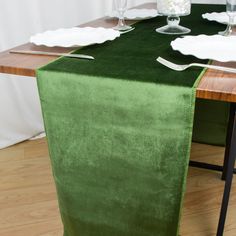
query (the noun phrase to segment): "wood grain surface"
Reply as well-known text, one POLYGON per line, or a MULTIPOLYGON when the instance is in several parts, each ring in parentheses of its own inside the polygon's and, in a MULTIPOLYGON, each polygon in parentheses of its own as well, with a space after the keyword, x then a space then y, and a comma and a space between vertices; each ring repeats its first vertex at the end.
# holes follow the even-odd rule
MULTIPOLYGON (((0 150, 0 236, 63 236, 63 230, 57 201, 56 192, 51 169, 46 139, 31 141, 27 141, 5 149, 0 150)), ((187 184, 187 190, 184 201, 184 206, 181 224, 181 236, 215 236, 217 226, 219 217, 219 213, 224 185, 219 172, 193 168, 189 169, 187 184)), ((193 143, 191 153, 191 159, 216 164, 222 164, 224 152, 224 148, 193 143)), ((234 178, 227 217, 224 236, 236 236, 236 213, 235 209, 236 203, 236 182, 234 178)))
MULTIPOLYGON (((236 102, 236 74, 217 71, 208 69, 202 78, 198 87, 196 96, 200 98, 225 101, 230 102, 236 102)), ((0 53, 0 73, 5 73, 19 75, 30 76, 35 77, 35 70, 40 67, 56 59, 56 57, 51 56, 29 55, 22 55, 12 54, 7 51, 0 53)), ((26 50, 56 52, 69 52, 74 50, 76 48, 65 48, 55 47, 51 48, 42 46, 36 46, 30 43, 28 43, 17 47, 13 50, 26 50)), ((95 26, 93 27, 101 26, 109 28, 115 26, 116 22, 117 21, 104 18, 103 18, 81 25, 82 26, 95 26)), ((236 68, 236 62, 228 63, 212 62, 214 64, 236 68)), ((141 8, 155 8, 157 4, 153 3, 149 3, 138 6, 141 8)), ((131 24, 131 22, 127 22, 127 23, 131 24)))

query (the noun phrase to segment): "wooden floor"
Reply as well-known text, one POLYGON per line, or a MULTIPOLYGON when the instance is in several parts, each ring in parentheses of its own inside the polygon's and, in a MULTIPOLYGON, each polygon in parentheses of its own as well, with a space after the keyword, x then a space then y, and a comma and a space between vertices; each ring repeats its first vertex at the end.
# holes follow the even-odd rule
MULTIPOLYGON (((33 141, 28 141, 0 151, 0 236, 61 236, 63 233, 56 197, 55 189, 52 177, 49 160, 47 146, 45 139, 33 141)), ((190 168, 185 199, 181 225, 181 236, 211 236, 215 235, 218 219, 224 182, 220 181, 220 173, 206 170, 202 170, 190 168)), ((212 163, 222 163, 224 148, 197 144, 193 144, 191 160, 202 160, 212 163)), ((234 181, 232 190, 230 203, 225 232, 224 236, 236 236, 236 181, 234 181)))

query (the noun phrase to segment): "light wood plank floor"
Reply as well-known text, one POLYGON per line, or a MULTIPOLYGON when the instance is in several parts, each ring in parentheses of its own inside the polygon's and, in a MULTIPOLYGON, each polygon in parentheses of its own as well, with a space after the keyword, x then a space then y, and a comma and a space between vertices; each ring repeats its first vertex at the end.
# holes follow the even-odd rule
MULTIPOLYGON (((55 189, 52 177, 47 146, 45 139, 41 139, 34 141, 27 141, 2 150, 0 150, 0 236, 62 236, 62 227, 56 197, 55 189)), ((211 236, 215 235, 224 184, 220 179, 220 173, 212 171, 190 168, 185 199, 181 225, 181 236, 211 236)), ((224 149, 220 147, 215 147, 206 145, 192 144, 191 160, 196 160, 207 161, 211 163, 222 163, 224 149)), ((236 236, 236 182, 234 179, 226 225, 225 236, 236 236)))

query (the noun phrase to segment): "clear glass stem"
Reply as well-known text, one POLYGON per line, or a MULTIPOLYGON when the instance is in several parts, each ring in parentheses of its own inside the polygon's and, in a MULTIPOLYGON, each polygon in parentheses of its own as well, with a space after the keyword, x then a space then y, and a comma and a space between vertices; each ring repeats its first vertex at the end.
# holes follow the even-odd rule
POLYGON ((180 17, 178 16, 168 16, 167 19, 167 24, 171 27, 175 27, 179 25, 180 21, 180 17))
POLYGON ((116 26, 112 28, 116 30, 123 31, 128 30, 132 28, 131 26, 126 25, 124 17, 125 10, 121 9, 119 9, 118 12, 118 22, 117 26, 116 26))
POLYGON ((226 36, 234 35, 236 34, 234 22, 234 16, 230 15, 229 16, 229 22, 226 29, 224 30, 226 31, 222 31, 218 33, 221 35, 226 36))
POLYGON ((122 27, 125 26, 125 22, 124 19, 119 19, 118 22, 118 26, 122 27))
POLYGON ((228 27, 228 31, 231 35, 232 32, 232 30, 234 23, 234 16, 230 15, 229 16, 229 23, 227 29, 228 27))
POLYGON ((229 17, 229 24, 230 26, 234 25, 234 17, 235 16, 231 15, 229 17))
POLYGON ((124 11, 122 10, 118 10, 118 18, 119 16, 118 22, 118 26, 124 27, 123 26, 125 25, 124 16, 124 11))

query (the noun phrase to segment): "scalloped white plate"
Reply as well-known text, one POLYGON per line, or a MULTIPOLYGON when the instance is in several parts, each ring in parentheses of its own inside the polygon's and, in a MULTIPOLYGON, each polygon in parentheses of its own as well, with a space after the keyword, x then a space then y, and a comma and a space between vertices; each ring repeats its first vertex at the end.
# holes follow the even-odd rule
MULTIPOLYGON (((138 20, 149 19, 157 16, 160 14, 158 14, 156 9, 129 9, 131 10, 127 10, 124 15, 125 19, 130 20, 138 20)), ((109 14, 107 14, 108 17, 113 18, 118 18, 118 13, 115 11, 114 11, 109 14)))
POLYGON ((70 28, 64 29, 64 28, 52 31, 47 31, 43 33, 40 33, 35 35, 30 38, 30 42, 35 44, 38 45, 42 45, 50 47, 58 46, 62 47, 66 47, 85 46, 93 44, 100 44, 106 42, 104 41, 113 40, 120 36, 120 32, 113 29, 109 29, 100 27, 96 28, 90 27, 72 27, 74 28, 70 28))
POLYGON ((178 51, 185 55, 192 55, 198 58, 203 59, 210 59, 219 61, 224 62, 232 61, 236 61, 236 36, 224 37, 226 36, 216 35, 211 36, 203 35, 199 35, 197 36, 186 36, 182 38, 178 38, 171 42, 171 45, 173 49, 178 51))
MULTIPOLYGON (((208 13, 202 14, 203 19, 206 19, 210 21, 215 21, 222 24, 228 24, 229 22, 229 17, 226 12, 211 12, 213 13, 208 13)), ((234 25, 236 25, 236 16, 234 19, 234 25)))

